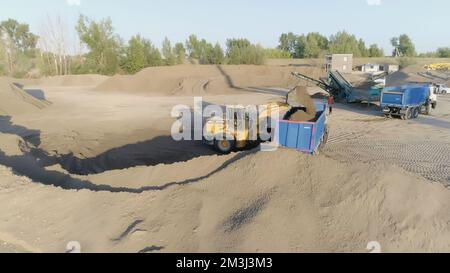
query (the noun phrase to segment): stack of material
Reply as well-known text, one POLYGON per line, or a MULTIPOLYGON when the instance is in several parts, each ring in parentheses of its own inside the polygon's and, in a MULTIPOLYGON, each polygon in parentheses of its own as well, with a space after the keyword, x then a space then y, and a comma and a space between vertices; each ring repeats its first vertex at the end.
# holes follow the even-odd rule
POLYGON ((296 88, 296 92, 297 102, 304 106, 303 110, 301 109, 296 112, 289 117, 290 122, 291 121, 300 122, 310 121, 314 121, 316 117, 316 108, 314 102, 308 93, 307 88, 306 86, 299 86, 296 88))

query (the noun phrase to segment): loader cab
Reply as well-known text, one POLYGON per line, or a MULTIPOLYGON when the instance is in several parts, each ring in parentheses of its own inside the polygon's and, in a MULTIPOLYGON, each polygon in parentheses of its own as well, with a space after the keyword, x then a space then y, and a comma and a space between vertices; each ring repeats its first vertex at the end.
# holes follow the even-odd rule
POLYGON ((233 126, 237 127, 241 126, 243 122, 247 123, 249 120, 249 115, 247 112, 246 108, 242 106, 227 106, 226 111, 226 115, 225 120, 226 120, 233 123, 233 126))

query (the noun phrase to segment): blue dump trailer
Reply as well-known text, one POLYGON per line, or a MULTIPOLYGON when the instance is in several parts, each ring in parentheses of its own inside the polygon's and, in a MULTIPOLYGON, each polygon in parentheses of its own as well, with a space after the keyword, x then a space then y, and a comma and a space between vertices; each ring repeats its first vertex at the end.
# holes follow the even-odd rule
POLYGON ((403 119, 415 119, 421 114, 430 115, 432 111, 436 106, 436 97, 432 91, 432 86, 429 84, 410 84, 401 86, 389 87, 384 89, 381 95, 381 107, 384 114, 387 117, 397 116, 403 119))
POLYGON ((326 112, 327 106, 324 102, 316 102, 316 107, 317 113, 315 121, 309 122, 297 122, 289 121, 288 119, 297 109, 294 108, 285 115, 283 119, 279 121, 279 127, 278 142, 281 146, 298 150, 299 151, 310 154, 315 154, 325 146, 328 137, 327 118, 326 112))

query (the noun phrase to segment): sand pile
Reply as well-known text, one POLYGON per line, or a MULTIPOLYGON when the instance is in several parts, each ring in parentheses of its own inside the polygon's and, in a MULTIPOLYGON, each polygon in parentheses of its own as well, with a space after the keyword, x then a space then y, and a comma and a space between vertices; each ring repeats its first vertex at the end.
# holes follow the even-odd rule
POLYGON ((45 107, 46 103, 41 102, 28 94, 20 88, 15 85, 7 78, 0 78, 0 115, 9 115, 29 113, 45 107))
POLYGON ((85 75, 72 75, 56 76, 43 78, 38 81, 39 85, 46 86, 66 86, 64 87, 73 86, 95 86, 101 83, 110 77, 99 75, 95 75, 87 74, 85 75))
POLYGON ((317 76, 321 73, 320 69, 308 67, 309 68, 299 68, 268 66, 235 66, 227 65, 223 66, 205 65, 178 65, 180 66, 162 67, 153 67, 145 69, 134 75, 117 75, 98 85, 94 90, 101 91, 132 92, 163 96, 168 95, 194 95, 217 94, 229 94, 237 91, 242 88, 251 87, 286 87, 291 85, 297 81, 289 74, 294 70, 303 72, 311 76, 317 76))
POLYGON ((292 85, 298 83, 298 79, 291 75, 292 72, 299 72, 314 78, 319 78, 323 75, 323 71, 316 67, 292 67, 270 66, 260 66, 250 65, 244 66, 223 66, 224 72, 232 81, 235 86, 244 87, 287 87, 292 85))
POLYGON ((315 104, 308 92, 308 88, 305 86, 298 86, 296 89, 296 102, 303 106, 305 108, 300 109, 292 114, 288 117, 288 120, 296 122, 313 121, 315 120, 316 116, 316 109, 315 104))
POLYGON ((143 93, 151 95, 198 95, 216 91, 207 88, 210 83, 216 81, 215 85, 221 92, 226 85, 219 71, 216 66, 184 65, 179 66, 163 67, 153 67, 145 69, 134 75, 117 75, 98 85, 94 90, 101 91, 113 91, 128 92, 143 93))
MULTIPOLYGON (((137 193, 128 192, 127 187, 143 187, 154 184, 146 174, 129 177, 111 175, 106 179, 122 186, 121 192, 83 190, 78 192, 33 183, 28 179, 15 176, 7 169, 0 166, 3 178, 0 182, 0 219, 4 220, 0 232, 0 240, 4 240, 3 234, 14 234, 14 238, 30 251, 62 251, 68 241, 76 239, 82 243, 85 251, 124 251, 137 252, 151 249, 158 251, 217 252, 255 252, 365 252, 368 241, 379 241, 384 252, 403 251, 448 251, 450 244, 450 228, 447 223, 450 219, 450 192, 438 184, 433 184, 391 166, 342 163, 325 157, 312 157, 290 150, 281 149, 275 152, 248 152, 229 155, 228 164, 218 162, 217 169, 199 179, 192 179, 171 184, 172 177, 167 181, 159 181, 160 188, 137 193)), ((203 165, 202 159, 185 163, 192 168, 192 164, 203 165)))
POLYGON ((409 82, 416 83, 427 83, 434 82, 432 83, 450 84, 450 75, 447 73, 433 71, 429 71, 424 68, 423 64, 414 64, 392 74, 387 77, 387 85, 392 86, 398 85, 402 85, 409 82))

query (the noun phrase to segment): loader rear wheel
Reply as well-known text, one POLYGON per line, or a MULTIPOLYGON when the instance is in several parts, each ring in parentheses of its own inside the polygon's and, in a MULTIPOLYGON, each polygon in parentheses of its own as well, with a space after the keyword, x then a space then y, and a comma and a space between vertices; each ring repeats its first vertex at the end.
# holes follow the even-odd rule
POLYGON ((231 140, 223 139, 225 140, 215 140, 214 142, 214 146, 217 151, 223 154, 227 154, 231 152, 236 148, 236 144, 235 141, 231 140))

